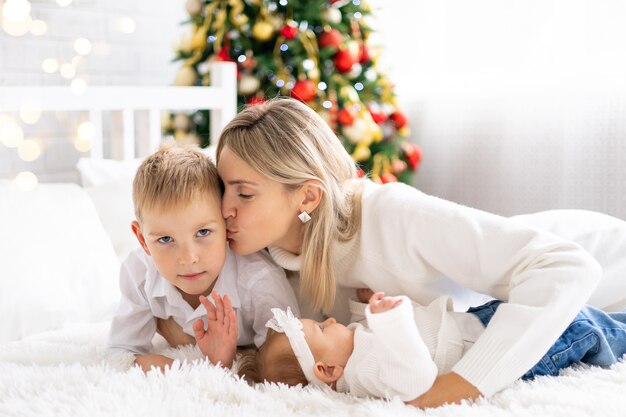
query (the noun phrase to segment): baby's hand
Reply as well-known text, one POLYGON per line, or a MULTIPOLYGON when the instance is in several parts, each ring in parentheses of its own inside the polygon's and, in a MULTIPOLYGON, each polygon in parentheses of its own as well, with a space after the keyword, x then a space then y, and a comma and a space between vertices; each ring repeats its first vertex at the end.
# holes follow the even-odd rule
POLYGON ((230 298, 227 294, 223 298, 214 290, 211 295, 216 305, 211 304, 203 295, 199 297, 200 301, 207 311, 208 319, 208 329, 204 330, 204 322, 200 319, 195 322, 193 326, 195 338, 198 346, 203 354, 208 357, 212 364, 216 364, 219 362, 225 367, 231 367, 236 353, 237 344, 238 328, 236 314, 232 306, 230 298))
POLYGON ((357 298, 359 302, 363 303, 367 303, 370 298, 374 295, 374 293, 371 289, 367 288, 358 288, 356 291, 357 298))
POLYGON ((369 305, 372 313, 382 313, 391 310, 397 306, 402 302, 402 297, 397 296, 395 297, 390 297, 384 296, 384 292, 377 292, 372 295, 369 300, 369 305))

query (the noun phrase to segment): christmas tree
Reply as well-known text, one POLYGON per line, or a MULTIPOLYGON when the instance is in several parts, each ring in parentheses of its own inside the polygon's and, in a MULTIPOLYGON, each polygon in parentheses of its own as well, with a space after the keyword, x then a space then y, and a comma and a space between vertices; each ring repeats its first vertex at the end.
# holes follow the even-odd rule
MULTIPOLYGON (((176 59, 183 62, 174 82, 178 85, 210 85, 210 64, 215 61, 234 61, 238 67, 238 108, 255 104, 276 96, 291 96, 304 102, 317 111, 329 124, 362 170, 377 182, 410 181, 421 160, 421 151, 418 146, 407 141, 408 129, 406 117, 398 107, 391 82, 375 67, 379 51, 367 43, 372 30, 371 7, 363 0, 188 0, 186 6, 190 19, 185 23, 191 25, 191 34, 178 45, 176 59)), ((189 131, 204 146, 208 145, 209 117, 205 111, 199 111, 190 116, 176 114, 168 129, 178 138, 189 137, 189 131)))

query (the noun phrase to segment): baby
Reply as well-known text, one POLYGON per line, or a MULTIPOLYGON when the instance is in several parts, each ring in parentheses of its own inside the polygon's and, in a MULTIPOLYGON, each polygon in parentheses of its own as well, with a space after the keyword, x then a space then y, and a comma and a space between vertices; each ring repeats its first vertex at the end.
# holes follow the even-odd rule
MULTIPOLYGON (((369 329, 358 323, 353 323, 347 327, 330 318, 323 322, 295 318, 290 310, 272 309, 274 316, 266 325, 274 330, 269 332, 265 344, 256 352, 247 352, 242 356, 239 373, 256 383, 265 380, 293 385, 302 384, 328 385, 340 392, 349 392, 358 396, 391 398, 397 397, 406 402, 416 399, 430 388, 437 375, 447 371, 473 344, 498 308, 508 304, 495 300, 462 313, 452 312, 449 297, 441 297, 426 307, 415 304, 415 310, 407 297, 386 297, 381 293, 374 293, 364 311, 369 329)), ((596 365, 609 365, 617 361, 626 351, 626 313, 606 313, 586 306, 546 354, 522 379, 531 379, 539 375, 557 375, 559 370, 581 361, 596 365)))

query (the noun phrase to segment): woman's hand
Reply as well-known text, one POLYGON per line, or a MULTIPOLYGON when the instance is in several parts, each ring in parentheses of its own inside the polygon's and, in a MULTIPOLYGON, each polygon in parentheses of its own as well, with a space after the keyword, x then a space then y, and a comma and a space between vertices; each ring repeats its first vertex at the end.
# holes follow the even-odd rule
POLYGON ((419 397, 406 403, 419 408, 433 408, 448 404, 457 404, 464 400, 471 400, 476 399, 481 396, 480 391, 470 383, 456 373, 452 372, 438 376, 430 389, 419 397))
POLYGON ((211 363, 216 364, 219 362, 225 367, 231 367, 236 353, 238 332, 238 326, 236 314, 234 310, 229 296, 225 295, 223 298, 214 290, 211 295, 216 305, 212 305, 204 296, 200 296, 200 301, 207 311, 208 321, 208 327, 205 331, 203 321, 199 319, 193 324, 194 336, 198 346, 203 354, 208 357, 211 363))
POLYGON ((173 362, 173 359, 161 355, 153 354, 146 355, 135 355, 135 363, 141 367, 144 372, 148 372, 154 367, 164 371, 166 366, 171 366, 173 362))
POLYGON ((367 288, 358 288, 356 291, 356 295, 359 302, 364 303, 368 303, 369 299, 374 295, 374 293, 371 289, 367 288))

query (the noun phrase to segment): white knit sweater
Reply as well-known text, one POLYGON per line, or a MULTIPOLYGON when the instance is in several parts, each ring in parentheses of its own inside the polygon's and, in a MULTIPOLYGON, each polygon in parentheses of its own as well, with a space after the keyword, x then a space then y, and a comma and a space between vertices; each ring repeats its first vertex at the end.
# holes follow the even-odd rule
MULTIPOLYGON (((534 365, 556 340, 593 292, 601 277, 601 268, 592 256, 575 243, 512 220, 463 206, 428 195, 403 184, 387 184, 383 186, 365 183, 362 200, 362 222, 360 234, 350 242, 336 245, 334 252, 336 279, 340 287, 355 288, 365 287, 391 295, 405 295, 424 306, 442 295, 452 295, 456 307, 482 303, 475 293, 485 294, 506 301, 499 309, 485 331, 451 370, 477 387, 483 395, 489 396, 512 383, 534 365)), ((290 270, 299 270, 298 258, 277 248, 270 248, 270 252, 278 264, 290 270)), ((339 291, 333 315, 346 323, 349 319, 347 296, 354 296, 354 291, 339 291)))

